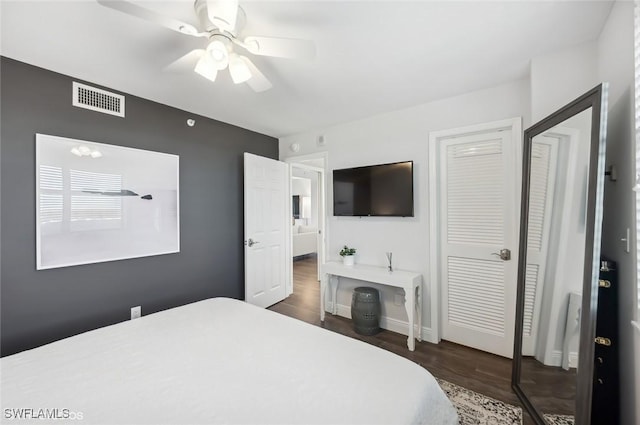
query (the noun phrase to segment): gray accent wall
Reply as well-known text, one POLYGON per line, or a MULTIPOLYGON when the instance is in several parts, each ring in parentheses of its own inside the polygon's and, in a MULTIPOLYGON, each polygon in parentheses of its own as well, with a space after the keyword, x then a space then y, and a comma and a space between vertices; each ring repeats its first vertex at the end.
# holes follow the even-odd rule
MULTIPOLYGON (((141 305, 143 315, 211 297, 220 296, 242 299, 244 294, 243 225, 243 151, 278 159, 278 143, 277 139, 137 97, 126 94, 126 119, 71 106, 72 82, 73 78, 3 57, 0 61, 0 185, 1 224, 0 243, 0 315, 1 355, 5 356, 79 333, 130 319, 130 307, 141 305), (35 133, 40 133, 175 154, 180 156, 180 253, 36 271, 35 242, 35 133), (186 125, 188 117, 197 120, 194 128, 186 125)), ((92 86, 120 93, 113 89, 85 82, 92 86)), ((214 102, 223 100, 204 93, 214 102)))

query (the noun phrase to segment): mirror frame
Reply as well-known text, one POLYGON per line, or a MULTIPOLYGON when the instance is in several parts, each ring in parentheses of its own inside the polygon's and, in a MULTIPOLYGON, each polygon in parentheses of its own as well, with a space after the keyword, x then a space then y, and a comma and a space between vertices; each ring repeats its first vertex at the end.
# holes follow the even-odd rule
POLYGON ((526 259, 529 206, 529 197, 531 162, 531 153, 533 138, 591 107, 592 108, 586 212, 585 245, 582 303, 581 307, 579 352, 575 407, 575 424, 590 425, 594 365, 593 360, 596 323, 601 235, 604 193, 607 98, 608 84, 602 83, 578 98, 524 131, 523 146, 523 165, 519 248, 514 349, 512 371, 512 388, 536 424, 541 425, 547 424, 541 411, 534 405, 520 385, 524 310, 524 298, 526 274, 526 259))

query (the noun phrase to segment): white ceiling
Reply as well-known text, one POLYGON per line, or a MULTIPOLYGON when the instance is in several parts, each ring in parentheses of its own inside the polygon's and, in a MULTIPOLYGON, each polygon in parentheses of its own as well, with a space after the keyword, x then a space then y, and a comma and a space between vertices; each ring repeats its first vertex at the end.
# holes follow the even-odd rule
MULTIPOLYGON (((316 42, 317 58, 309 62, 263 57, 251 58, 275 86, 269 91, 255 94, 246 84, 234 85, 225 70, 214 84, 187 69, 180 72, 162 70, 170 63, 193 49, 204 48, 205 39, 189 37, 104 7, 91 0, 73 1, 1 1, 1 55, 8 57, 275 137, 321 128, 472 91, 527 77, 529 59, 598 38, 612 5, 610 1, 358 1, 240 1, 247 14, 247 25, 241 34, 309 39, 316 42)), ((196 25, 192 0, 180 1, 135 1, 140 5, 196 25)))

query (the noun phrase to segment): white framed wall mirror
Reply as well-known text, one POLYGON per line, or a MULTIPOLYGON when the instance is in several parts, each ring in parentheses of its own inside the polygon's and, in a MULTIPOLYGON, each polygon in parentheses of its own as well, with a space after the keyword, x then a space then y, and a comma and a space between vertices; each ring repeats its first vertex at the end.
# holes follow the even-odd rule
POLYGON ((595 336, 605 164, 605 141, 607 84, 603 83, 524 131, 523 167, 516 321, 512 386, 536 424, 555 423, 559 420, 584 425, 590 425, 593 379, 594 343, 595 336))

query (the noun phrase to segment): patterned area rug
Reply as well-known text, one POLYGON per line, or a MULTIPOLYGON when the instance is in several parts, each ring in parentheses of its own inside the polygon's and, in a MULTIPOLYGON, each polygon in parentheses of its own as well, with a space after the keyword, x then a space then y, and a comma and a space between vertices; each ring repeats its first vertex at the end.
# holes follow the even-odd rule
POLYGON ((574 425, 574 417, 569 415, 557 415, 545 414, 544 417, 547 422, 552 425, 574 425))
POLYGON ((439 384, 453 404, 457 411, 461 425, 522 425, 522 409, 494 399, 456 385, 444 380, 436 378, 439 384))

